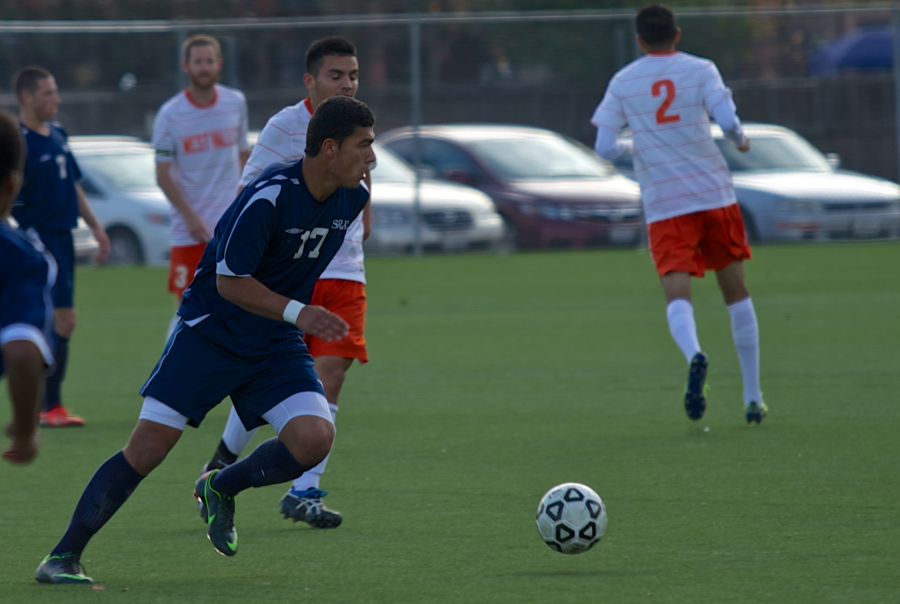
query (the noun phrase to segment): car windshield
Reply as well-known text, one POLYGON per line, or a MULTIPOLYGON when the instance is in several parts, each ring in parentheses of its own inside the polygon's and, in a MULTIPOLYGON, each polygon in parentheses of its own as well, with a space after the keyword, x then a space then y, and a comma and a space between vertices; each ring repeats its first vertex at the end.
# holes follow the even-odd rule
POLYGON ((716 143, 724 156, 729 168, 733 172, 746 171, 779 170, 821 172, 831 172, 832 168, 825 157, 807 141, 799 137, 789 136, 750 136, 751 150, 746 153, 739 152, 732 143, 723 139, 716 139, 716 143))
POLYGON ((114 189, 122 191, 139 191, 154 190, 158 188, 156 180, 155 155, 152 148, 95 152, 91 151, 75 151, 76 159, 79 165, 97 174, 114 189))
POLYGON ((375 147, 376 159, 376 166, 371 173, 373 183, 394 183, 411 184, 414 182, 415 174, 413 170, 401 159, 391 151, 380 145, 375 147))
POLYGON ((560 137, 540 136, 527 138, 509 138, 494 140, 477 141, 470 144, 470 149, 477 155, 501 178, 511 180, 542 180, 564 178, 603 178, 609 176, 609 172, 604 165, 587 151, 560 137))

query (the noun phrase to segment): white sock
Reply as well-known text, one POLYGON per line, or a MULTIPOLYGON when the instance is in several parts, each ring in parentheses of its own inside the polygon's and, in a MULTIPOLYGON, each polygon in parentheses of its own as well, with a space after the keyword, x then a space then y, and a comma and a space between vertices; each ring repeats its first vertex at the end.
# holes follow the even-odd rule
POLYGON ((244 449, 249 443, 257 432, 258 428, 248 431, 245 428, 233 406, 232 405, 230 412, 225 428, 223 432, 222 439, 229 451, 239 456, 244 449))
MULTIPOLYGON (((325 469, 330 453, 319 464, 305 472, 293 482, 291 490, 298 492, 302 492, 311 489, 318 489, 320 479, 325 469)), ((333 421, 335 421, 338 409, 337 405, 329 402, 329 406, 333 421)))
POLYGON ((180 318, 176 313, 171 319, 167 330, 166 337, 166 341, 167 343, 175 329, 180 318))
POLYGON ((695 354, 701 351, 691 302, 684 299, 678 298, 670 302, 667 307, 667 317, 671 335, 689 363, 695 354))
POLYGON ((752 300, 748 298, 728 306, 731 318, 732 333, 742 372, 744 388, 744 399, 745 405, 752 401, 762 402, 759 377, 759 337, 758 324, 752 300))

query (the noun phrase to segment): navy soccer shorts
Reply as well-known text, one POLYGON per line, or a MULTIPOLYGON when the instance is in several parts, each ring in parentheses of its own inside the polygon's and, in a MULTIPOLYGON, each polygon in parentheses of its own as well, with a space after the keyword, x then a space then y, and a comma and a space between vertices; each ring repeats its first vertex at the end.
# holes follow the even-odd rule
POLYGON ((45 247, 55 260, 58 267, 56 282, 52 290, 52 297, 54 308, 72 308, 74 304, 75 255, 72 231, 39 231, 39 236, 45 247))
POLYGON ((313 360, 301 340, 276 342, 262 355, 240 355, 216 345, 180 320, 158 363, 139 394, 154 398, 188 418, 188 424, 197 428, 209 411, 229 395, 245 427, 249 430, 267 423, 262 416, 283 401, 295 394, 303 392, 316 392, 324 396, 324 390, 315 370, 313 360))

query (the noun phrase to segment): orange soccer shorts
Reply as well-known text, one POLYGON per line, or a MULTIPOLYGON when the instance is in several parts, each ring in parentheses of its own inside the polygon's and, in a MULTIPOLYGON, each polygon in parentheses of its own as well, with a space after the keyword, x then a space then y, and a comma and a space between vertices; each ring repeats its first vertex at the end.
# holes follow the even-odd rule
POLYGON ((735 203, 725 207, 683 215, 652 223, 648 226, 650 250, 660 277, 672 271, 685 272, 701 278, 706 270, 721 270, 734 262, 752 258, 751 253, 739 206, 735 203))
POLYGON ((340 340, 328 342, 311 335, 305 335, 304 340, 312 357, 329 356, 357 359, 361 365, 368 362, 366 344, 364 336, 366 301, 365 287, 363 283, 351 280, 331 279, 320 279, 316 283, 310 304, 321 306, 343 318, 349 325, 348 335, 340 340))
POLYGON ((168 291, 177 295, 181 298, 185 290, 191 282, 197 267, 201 259, 206 247, 206 243, 193 244, 195 245, 171 247, 170 268, 168 282, 168 291))

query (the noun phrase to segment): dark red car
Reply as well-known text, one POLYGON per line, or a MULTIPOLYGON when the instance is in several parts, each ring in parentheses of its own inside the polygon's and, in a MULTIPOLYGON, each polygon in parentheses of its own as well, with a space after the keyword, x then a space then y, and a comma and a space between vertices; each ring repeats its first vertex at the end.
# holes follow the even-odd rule
MULTIPOLYGON (((419 128, 421 164, 436 177, 476 187, 490 196, 503 217, 515 246, 526 248, 603 246, 608 245, 636 245, 642 240, 643 220, 639 188, 636 183, 622 176, 589 149, 573 140, 554 132, 532 127, 474 124, 426 126, 419 128)), ((411 128, 400 128, 378 135, 378 141, 412 164, 413 160, 413 140, 411 128)))

